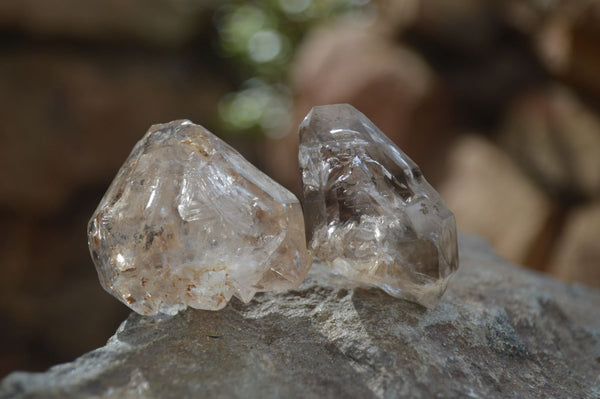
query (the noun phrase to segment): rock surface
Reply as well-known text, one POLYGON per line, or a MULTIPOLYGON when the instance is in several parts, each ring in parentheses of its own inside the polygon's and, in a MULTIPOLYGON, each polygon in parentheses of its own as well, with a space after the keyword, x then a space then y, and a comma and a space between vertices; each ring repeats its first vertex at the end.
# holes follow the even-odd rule
POLYGON ((539 274, 515 267, 500 259, 478 238, 460 237, 461 267, 451 282, 445 296, 435 309, 427 311, 417 305, 393 298, 376 289, 351 288, 346 283, 325 278, 323 267, 316 265, 303 285, 295 292, 259 294, 248 306, 236 301, 220 312, 188 310, 172 318, 162 320, 131 314, 105 346, 72 362, 54 367, 44 373, 13 373, 0 383, 0 398, 82 398, 289 397, 334 397, 491 398, 500 397, 597 398, 600 394, 600 320, 596 315, 600 305, 600 291, 567 285, 539 274))

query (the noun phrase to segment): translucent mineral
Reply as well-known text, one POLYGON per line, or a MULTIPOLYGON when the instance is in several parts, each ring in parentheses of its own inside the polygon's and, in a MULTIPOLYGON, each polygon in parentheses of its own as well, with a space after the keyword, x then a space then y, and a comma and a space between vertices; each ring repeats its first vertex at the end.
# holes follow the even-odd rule
POLYGON ((246 303, 259 291, 289 289, 298 286, 303 280, 312 262, 306 248, 304 225, 301 207, 296 197, 257 169, 232 148, 203 127, 184 120, 153 126, 136 145, 109 188, 91 219, 88 228, 88 244, 102 285, 105 289, 138 313, 146 315, 174 314, 188 306, 199 309, 216 310, 224 307, 233 295, 246 303))
POLYGON ((309 251, 313 256, 331 266, 333 272, 360 283, 381 288, 390 295, 433 307, 443 295, 450 277, 458 268, 458 256, 455 219, 441 197, 426 181, 417 165, 367 118, 352 106, 346 104, 315 106, 300 125, 300 141, 299 162, 302 175, 302 196, 309 251))

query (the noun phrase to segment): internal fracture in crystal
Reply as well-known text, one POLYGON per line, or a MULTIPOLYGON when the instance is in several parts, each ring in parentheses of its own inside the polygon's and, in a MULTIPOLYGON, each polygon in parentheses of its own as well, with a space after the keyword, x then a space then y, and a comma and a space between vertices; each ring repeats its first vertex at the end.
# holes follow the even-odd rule
POLYGON ((216 310, 225 306, 233 295, 246 303, 259 291, 288 289, 298 286, 303 280, 311 263, 306 247, 301 205, 294 195, 262 173, 228 145, 201 126, 184 120, 153 126, 137 144, 115 178, 91 219, 88 228, 88 243, 102 286, 121 301, 140 314, 174 314, 188 306, 201 309, 216 310))
POLYGON ((301 124, 299 161, 302 179, 302 196, 309 251, 318 259, 330 265, 333 271, 357 282, 381 288, 390 295, 419 303, 427 307, 433 307, 443 295, 450 277, 458 268, 458 255, 455 219, 441 197, 426 181, 417 165, 367 118, 352 106, 345 104, 314 107, 301 124))

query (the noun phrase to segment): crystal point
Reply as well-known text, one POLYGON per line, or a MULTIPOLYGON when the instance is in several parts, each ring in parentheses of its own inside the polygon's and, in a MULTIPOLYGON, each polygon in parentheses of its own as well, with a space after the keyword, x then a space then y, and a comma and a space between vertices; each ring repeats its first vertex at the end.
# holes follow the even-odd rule
POLYGON ((296 197, 257 169, 232 148, 207 130, 188 121, 176 121, 152 126, 144 137, 138 142, 101 201, 88 226, 88 239, 91 254, 104 288, 138 313, 149 315, 160 313, 174 314, 188 306, 201 309, 216 310, 225 306, 233 295, 247 303, 256 292, 297 287, 303 280, 311 264, 306 247, 301 207, 296 197))
POLYGON ((314 107, 300 126, 300 141, 299 162, 302 175, 302 197, 309 250, 314 257, 330 265, 335 273, 341 274, 354 281, 381 288, 391 295, 419 303, 427 307, 434 307, 443 294, 449 279, 458 267, 457 237, 454 217, 440 196, 426 181, 417 165, 405 154, 364 115, 347 103, 314 107))

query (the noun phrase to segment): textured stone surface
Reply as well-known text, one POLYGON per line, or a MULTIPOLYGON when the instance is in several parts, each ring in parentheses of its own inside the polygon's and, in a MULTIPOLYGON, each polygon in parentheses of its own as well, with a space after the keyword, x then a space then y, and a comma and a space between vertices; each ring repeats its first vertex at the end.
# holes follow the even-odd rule
POLYGON ((220 312, 188 310, 172 318, 162 320, 131 315, 104 347, 83 356, 71 363, 56 366, 44 373, 13 373, 0 383, 0 398, 177 398, 218 397, 262 398, 271 397, 309 398, 338 397, 361 398, 407 397, 416 398, 504 398, 508 397, 597 398, 600 394, 600 319, 596 316, 600 305, 600 291, 565 284, 548 277, 510 265, 498 257, 479 239, 464 236, 460 241, 461 266, 441 302, 432 311, 391 297, 375 289, 352 288, 338 279, 327 279, 323 265, 316 264, 298 291, 258 294, 250 304, 245 305, 235 300, 220 312))
POLYGON ((458 259, 454 216, 437 192, 426 181, 417 165, 359 111, 347 104, 314 107, 300 126, 300 140, 299 163, 302 174, 302 195, 309 250, 318 259, 330 265, 334 272, 360 282, 379 287, 394 296, 414 301, 428 307, 434 306, 442 295, 449 279, 458 266, 458 259))
POLYGON ((91 254, 104 288, 135 311, 147 315, 160 313, 173 314, 187 306, 202 309, 216 310, 225 306, 233 295, 247 303, 256 292, 297 287, 302 282, 311 263, 306 247, 301 207, 296 197, 258 170, 231 147, 201 126, 183 120, 152 126, 144 137, 138 142, 101 201, 89 224, 88 239, 91 254))

